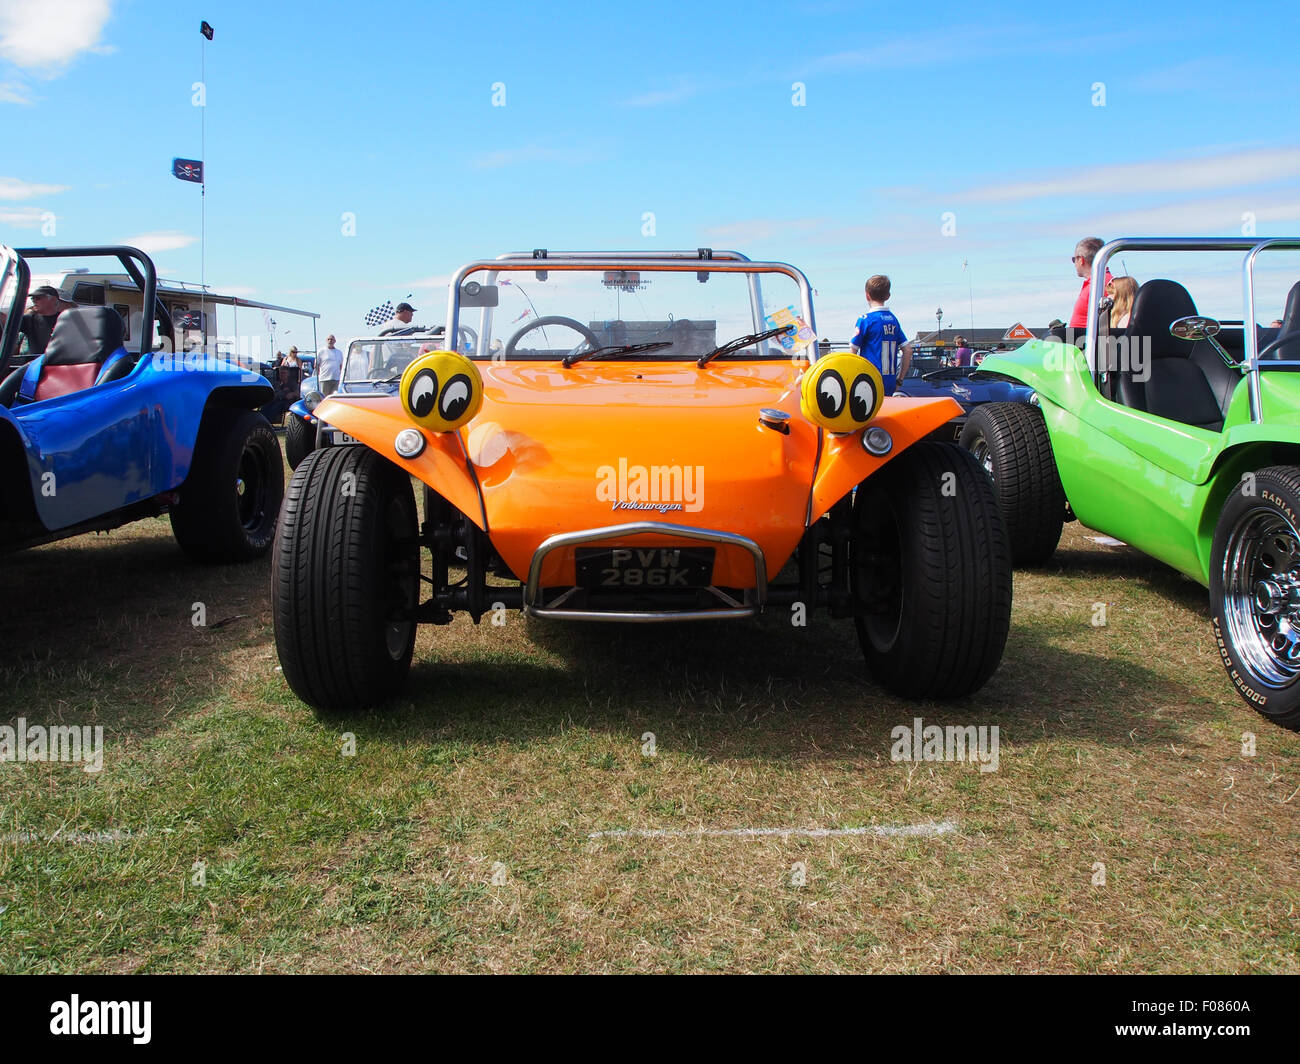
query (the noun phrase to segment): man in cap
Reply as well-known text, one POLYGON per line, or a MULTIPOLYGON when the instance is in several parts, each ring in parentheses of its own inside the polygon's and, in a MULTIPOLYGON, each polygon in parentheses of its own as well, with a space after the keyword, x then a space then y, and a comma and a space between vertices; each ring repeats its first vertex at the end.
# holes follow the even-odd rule
POLYGON ((68 305, 61 301, 58 291, 50 285, 44 285, 35 289, 30 296, 32 309, 21 318, 20 332, 27 337, 29 356, 35 357, 44 353, 59 314, 68 305))
POLYGON ((380 330, 379 335, 383 336, 393 333, 405 331, 412 328, 411 322, 416 309, 406 302, 402 302, 397 305, 394 318, 384 329, 380 330))

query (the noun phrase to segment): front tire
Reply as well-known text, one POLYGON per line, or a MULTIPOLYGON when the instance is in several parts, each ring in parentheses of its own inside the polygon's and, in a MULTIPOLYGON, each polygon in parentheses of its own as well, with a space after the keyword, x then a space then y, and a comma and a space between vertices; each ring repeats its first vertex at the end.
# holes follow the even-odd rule
POLYGON ((352 711, 384 702, 403 688, 414 652, 420 572, 417 514, 410 476, 365 446, 349 446, 313 451, 296 470, 289 485, 272 560, 272 600, 277 653, 289 687, 305 702, 325 711, 352 711))
POLYGON ((1216 529, 1211 553, 1210 600, 1213 629, 1220 657, 1239 695, 1263 716, 1284 728, 1300 731, 1300 467, 1276 466, 1259 470, 1250 481, 1239 482, 1225 502, 1216 529))
POLYGON ((1040 409, 1023 403, 991 403, 976 407, 968 418, 959 439, 960 445, 973 453, 993 481, 997 499, 1010 540, 1014 565, 1023 566, 1039 565, 1051 558, 1060 540, 1066 507, 1066 499, 1055 463, 1050 438, 1040 409))
POLYGON ((850 570, 859 638, 870 672, 888 690, 907 698, 954 698, 968 695, 980 689, 999 665, 1009 630, 1012 595, 1012 566, 1007 536, 990 481, 971 454, 954 445, 923 441, 913 445, 858 488, 854 504, 850 570))
POLYGON ((194 559, 207 563, 245 562, 264 555, 271 546, 284 491, 283 458, 272 427, 259 412, 245 409, 213 408, 206 412, 199 432, 189 473, 179 491, 179 501, 170 511, 172 530, 181 548, 194 559))
POLYGON ((290 411, 285 417, 285 457, 291 469, 296 469, 310 452, 316 448, 316 426, 306 421, 290 411))

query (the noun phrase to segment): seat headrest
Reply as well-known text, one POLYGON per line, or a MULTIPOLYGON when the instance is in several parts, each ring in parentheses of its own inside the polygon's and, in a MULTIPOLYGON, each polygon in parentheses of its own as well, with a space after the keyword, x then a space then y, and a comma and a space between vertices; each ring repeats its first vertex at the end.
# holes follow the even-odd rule
POLYGON ((1135 297, 1128 329, 1129 337, 1150 337, 1151 357, 1188 357, 1195 345, 1191 342, 1177 339, 1170 334, 1169 327, 1174 321, 1197 313, 1193 299, 1182 285, 1167 279, 1153 279, 1141 285, 1135 297))
MULTIPOLYGON (((1283 336, 1291 332, 1300 331, 1300 282, 1297 282, 1290 290, 1286 299, 1281 328, 1278 332, 1278 336, 1283 336)), ((1288 361, 1300 360, 1300 339, 1285 342, 1270 357, 1288 361)))
POLYGON ((121 316, 113 308, 99 307, 73 307, 60 312, 46 349, 45 365, 102 364, 112 353, 122 347, 124 331, 121 316))

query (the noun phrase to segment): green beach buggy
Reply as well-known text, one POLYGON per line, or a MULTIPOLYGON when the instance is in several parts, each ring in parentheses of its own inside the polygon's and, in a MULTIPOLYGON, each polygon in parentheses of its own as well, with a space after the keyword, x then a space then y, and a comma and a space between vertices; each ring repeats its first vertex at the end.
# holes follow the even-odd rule
POLYGON ((1094 300, 1081 344, 1030 341, 1013 354, 987 358, 982 369, 1028 385, 1036 394, 1031 404, 990 404, 973 412, 960 438, 992 475, 1018 564, 1041 564, 1054 553, 1064 521, 1071 518, 1123 541, 1208 586, 1213 632, 1222 661, 1240 697, 1273 723, 1300 731, 1300 329, 1300 239, 1141 239, 1112 240, 1099 251, 1093 264, 1091 291, 1101 293, 1107 264, 1120 265, 1120 252, 1161 252, 1160 263, 1187 263, 1178 275, 1217 305, 1242 308, 1240 321, 1201 315, 1186 285, 1171 279, 1149 279, 1137 289, 1126 329, 1111 328, 1108 300, 1094 300), (1231 256, 1231 286, 1204 266, 1231 256), (1261 255, 1275 279, 1266 293, 1260 290, 1261 255), (1237 253, 1242 253, 1240 296, 1236 290, 1237 253))

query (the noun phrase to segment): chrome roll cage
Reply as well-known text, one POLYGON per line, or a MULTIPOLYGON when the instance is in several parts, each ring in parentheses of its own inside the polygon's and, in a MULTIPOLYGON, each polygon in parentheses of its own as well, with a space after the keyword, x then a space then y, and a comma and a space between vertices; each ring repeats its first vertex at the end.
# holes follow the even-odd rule
MULTIPOLYGON (((1090 367, 1099 367, 1097 346, 1100 317, 1100 295, 1103 291, 1105 272, 1109 260, 1122 251, 1243 251, 1243 325, 1245 358, 1240 368, 1247 379, 1250 417, 1255 424, 1262 421, 1259 350, 1253 272, 1256 259, 1265 249, 1300 250, 1300 238, 1119 238, 1104 245, 1098 252, 1092 264, 1091 285, 1086 327, 1085 356, 1090 367)), ((1300 369, 1300 361, 1269 361, 1269 368, 1300 369)))
MULTIPOLYGON (((761 275, 765 273, 785 275, 796 281, 800 294, 802 315, 815 334, 816 330, 811 286, 801 270, 787 263, 754 261, 739 252, 703 248, 692 251, 552 251, 545 249, 504 254, 494 259, 475 260, 460 267, 449 283, 446 322, 447 336, 459 336, 462 285, 470 274, 486 271, 488 284, 495 284, 499 274, 506 272, 575 272, 597 268, 627 268, 645 272, 695 273, 702 281, 711 273, 741 273, 747 275, 754 332, 763 330, 761 275)), ((483 307, 477 334, 485 343, 492 326, 492 307, 483 307)), ((816 360, 818 353, 816 342, 809 345, 809 359, 816 360)), ((487 357, 481 350, 477 357, 487 357)))

